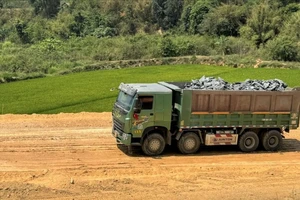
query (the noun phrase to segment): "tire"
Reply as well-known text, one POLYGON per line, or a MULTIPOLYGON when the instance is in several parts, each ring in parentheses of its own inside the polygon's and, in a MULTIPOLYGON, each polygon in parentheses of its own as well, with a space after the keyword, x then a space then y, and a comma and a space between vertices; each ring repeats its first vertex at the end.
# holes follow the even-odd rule
POLYGON ((199 150, 200 144, 200 139, 198 135, 193 132, 187 132, 189 133, 185 133, 179 140, 177 144, 177 146, 180 152, 184 154, 191 154, 195 153, 199 150))
POLYGON ((259 144, 259 139, 256 133, 252 131, 247 131, 249 132, 246 132, 240 137, 239 142, 238 144, 241 151, 246 152, 251 152, 256 150, 259 144))
POLYGON ((280 132, 276 130, 272 130, 265 133, 264 134, 262 138, 262 144, 263 148, 267 151, 276 151, 282 147, 282 143, 283 143, 282 137, 280 132))
POLYGON ((153 133, 146 137, 142 144, 142 149, 145 154, 149 156, 155 156, 159 155, 164 151, 165 147, 165 141, 161 134, 155 133, 153 133))
POLYGON ((267 131, 268 130, 263 130, 261 131, 260 131, 258 135, 259 139, 259 144, 258 149, 260 150, 264 150, 263 143, 262 145, 263 137, 267 131))

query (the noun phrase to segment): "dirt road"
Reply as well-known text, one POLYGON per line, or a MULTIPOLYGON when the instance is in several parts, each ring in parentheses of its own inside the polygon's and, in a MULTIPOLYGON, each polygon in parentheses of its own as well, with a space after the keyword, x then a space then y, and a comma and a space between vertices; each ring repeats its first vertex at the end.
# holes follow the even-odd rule
POLYGON ((260 151, 253 153, 242 153, 236 148, 202 148, 198 155, 183 156, 174 149, 168 148, 163 156, 154 158, 144 156, 139 148, 134 148, 134 156, 126 155, 126 148, 116 146, 114 138, 110 135, 111 127, 111 113, 80 113, 78 114, 38 115, 0 115, 0 199, 119 199, 163 199, 167 200, 206 199, 300 199, 300 130, 291 132, 284 141, 284 146, 281 152, 272 153, 260 151))

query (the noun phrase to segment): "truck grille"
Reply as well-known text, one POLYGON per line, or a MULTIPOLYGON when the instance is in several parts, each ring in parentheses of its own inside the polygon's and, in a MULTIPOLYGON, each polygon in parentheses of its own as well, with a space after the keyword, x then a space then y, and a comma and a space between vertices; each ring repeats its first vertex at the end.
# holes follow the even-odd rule
POLYGON ((113 120, 114 126, 114 130, 116 130, 120 133, 123 133, 124 125, 124 123, 123 123, 118 120, 114 118, 113 120))

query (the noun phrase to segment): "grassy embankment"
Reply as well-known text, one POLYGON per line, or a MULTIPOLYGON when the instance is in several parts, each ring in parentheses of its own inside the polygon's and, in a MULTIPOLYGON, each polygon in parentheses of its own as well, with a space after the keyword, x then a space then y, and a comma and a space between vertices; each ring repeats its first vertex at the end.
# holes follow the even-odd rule
POLYGON ((160 66, 122 69, 116 70, 104 70, 92 72, 85 72, 63 76, 51 77, 29 80, 4 84, 0 84, 0 114, 15 113, 19 114, 44 113, 77 112, 96 112, 111 111, 112 105, 117 95, 117 86, 122 82, 146 82, 169 81, 188 81, 204 76, 211 76, 220 77, 230 82, 241 81, 248 79, 272 79, 277 78, 282 80, 287 83, 290 87, 300 86, 300 70, 276 69, 272 69, 262 68, 258 69, 248 68, 237 68, 195 65, 174 65, 170 66, 160 66), (116 88, 116 89, 110 92, 111 88, 116 88))

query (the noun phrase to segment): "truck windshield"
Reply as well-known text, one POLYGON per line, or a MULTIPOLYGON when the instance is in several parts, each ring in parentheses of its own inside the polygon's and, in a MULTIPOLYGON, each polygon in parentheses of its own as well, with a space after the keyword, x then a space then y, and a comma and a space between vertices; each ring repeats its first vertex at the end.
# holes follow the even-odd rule
POLYGON ((129 111, 133 102, 134 97, 129 95, 122 91, 120 91, 117 99, 118 104, 123 108, 128 111, 129 111))

